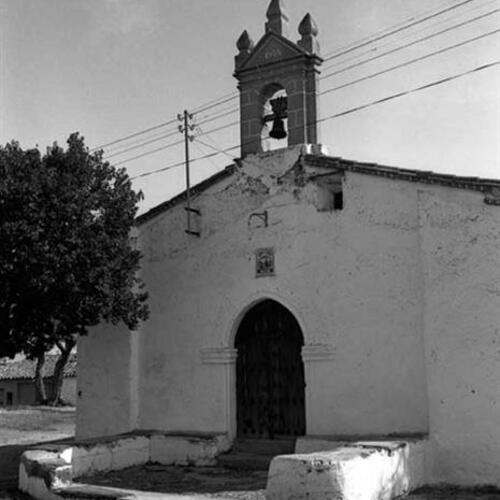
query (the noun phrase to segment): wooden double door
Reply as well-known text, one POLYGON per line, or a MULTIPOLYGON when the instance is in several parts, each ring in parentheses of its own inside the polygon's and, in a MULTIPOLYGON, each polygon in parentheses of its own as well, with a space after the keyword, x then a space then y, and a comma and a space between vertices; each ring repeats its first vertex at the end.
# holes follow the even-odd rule
POLYGON ((305 434, 305 391, 304 370, 301 354, 303 339, 301 329, 293 315, 283 305, 271 300, 266 300, 259 303, 246 313, 236 334, 235 345, 238 351, 236 371, 237 413, 237 433, 239 438, 262 438, 271 439, 301 435, 305 434))

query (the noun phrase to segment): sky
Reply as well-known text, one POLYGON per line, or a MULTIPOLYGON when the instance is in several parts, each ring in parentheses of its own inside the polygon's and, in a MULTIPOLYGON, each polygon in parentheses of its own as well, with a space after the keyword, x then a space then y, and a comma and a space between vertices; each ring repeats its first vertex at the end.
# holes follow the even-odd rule
MULTIPOLYGON (((185 109, 192 111, 217 98, 236 95, 237 89, 233 73, 237 39, 245 28, 256 43, 263 36, 268 0, 0 0, 0 144, 15 139, 25 148, 38 146, 42 150, 55 141, 63 146, 70 133, 79 131, 91 149, 163 123, 169 124, 104 148, 105 159, 127 170, 132 177, 180 163, 185 158, 182 144, 145 154, 182 139, 173 120, 185 109)), ((324 61, 320 86, 320 117, 325 117, 500 60, 500 0, 292 0, 285 0, 292 41, 298 41, 297 25, 308 11, 317 22, 324 61), (452 6, 452 10, 341 55, 344 50, 452 6), (446 48, 436 55, 358 83, 351 82, 446 48), (399 50, 367 63, 362 61, 395 49, 399 50), (406 45, 428 36, 427 40, 402 49, 406 45), (343 89, 330 90, 348 83, 343 89)), ((321 123, 320 139, 332 156, 393 166, 500 179, 500 65, 496 65, 421 91, 321 123)), ((189 154, 195 158, 239 144, 238 125, 210 131, 239 120, 237 98, 194 115, 195 135, 206 144, 192 141, 189 154)), ((142 212, 180 192, 185 186, 184 169, 180 166, 133 180, 134 187, 143 191, 145 197, 140 206, 142 212)), ((238 150, 192 163, 191 174, 193 184, 230 164, 238 150)))

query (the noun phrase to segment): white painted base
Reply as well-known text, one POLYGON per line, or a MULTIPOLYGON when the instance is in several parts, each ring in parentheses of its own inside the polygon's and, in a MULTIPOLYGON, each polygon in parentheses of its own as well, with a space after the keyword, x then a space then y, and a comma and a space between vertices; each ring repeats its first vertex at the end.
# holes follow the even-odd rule
MULTIPOLYGON (((266 496, 266 500, 323 500, 327 498, 341 498, 345 500, 391 500, 425 484, 425 441, 407 442, 389 442, 360 442, 352 443, 348 446, 339 446, 339 442, 330 442, 330 451, 320 451, 312 453, 279 456, 274 458, 270 466, 266 496)), ((303 449, 314 444, 324 447, 328 446, 327 441, 313 443, 305 441, 298 446, 303 449)))
MULTIPOLYGON (((21 457, 19 481, 19 489, 39 500, 59 500, 57 492, 73 487, 72 478, 94 473, 121 469, 150 462, 160 463, 166 465, 214 465, 217 455, 229 449, 230 441, 225 434, 177 434, 157 432, 147 432, 149 433, 124 435, 78 443, 73 445, 50 445, 27 451, 21 457)), ((85 485, 80 484, 81 488, 85 489, 85 485)))

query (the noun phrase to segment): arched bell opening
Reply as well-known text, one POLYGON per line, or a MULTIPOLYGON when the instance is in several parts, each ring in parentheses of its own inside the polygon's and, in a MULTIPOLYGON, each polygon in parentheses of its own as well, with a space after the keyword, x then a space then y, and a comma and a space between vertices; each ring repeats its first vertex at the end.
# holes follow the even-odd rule
POLYGON ((262 122, 261 139, 262 151, 268 151, 288 147, 288 100, 286 91, 284 87, 277 83, 273 83, 266 86, 261 93, 262 97, 262 122))
POLYGON ((294 315, 286 308, 274 300, 267 299, 258 303, 246 312, 238 328, 235 339, 235 346, 238 352, 236 366, 236 388, 237 438, 256 438, 273 439, 305 435, 305 386, 304 369, 301 352, 304 341, 301 329, 294 315))

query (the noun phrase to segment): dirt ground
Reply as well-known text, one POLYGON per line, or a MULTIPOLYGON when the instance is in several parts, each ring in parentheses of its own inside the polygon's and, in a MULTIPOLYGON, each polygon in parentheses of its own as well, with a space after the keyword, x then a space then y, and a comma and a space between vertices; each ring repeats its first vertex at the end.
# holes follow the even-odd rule
POLYGON ((142 466, 132 467, 127 469, 94 475, 76 479, 77 482, 105 486, 109 486, 161 493, 173 493, 191 495, 202 495, 207 498, 221 500, 265 500, 264 492, 268 473, 264 471, 237 471, 216 467, 175 467, 150 464, 142 466))
MULTIPOLYGON (((151 464, 77 479, 77 481, 90 484, 164 493, 185 494, 188 499, 190 495, 202 495, 208 499, 227 500, 265 500, 266 472, 252 471, 234 471, 216 467, 172 467, 151 464)), ((470 490, 449 487, 445 488, 424 488, 404 498, 412 500, 500 500, 500 491, 494 491, 487 488, 470 490)))
POLYGON ((75 407, 69 407, 53 408, 49 407, 14 407, 0 409, 0 446, 16 444, 30 443, 48 441, 68 437, 74 435, 75 423, 75 407))

